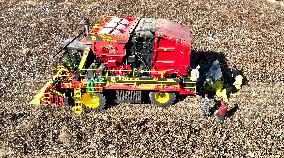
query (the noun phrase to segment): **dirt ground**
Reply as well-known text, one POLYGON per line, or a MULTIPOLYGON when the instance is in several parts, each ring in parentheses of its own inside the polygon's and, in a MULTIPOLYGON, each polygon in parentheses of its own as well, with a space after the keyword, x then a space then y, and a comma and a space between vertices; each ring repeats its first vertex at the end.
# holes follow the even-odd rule
POLYGON ((70 156, 77 157, 190 157, 245 156, 253 157, 258 156, 271 156, 280 157, 284 156, 284 110, 283 106, 284 80, 284 12, 283 3, 262 0, 215 0, 168 0, 164 1, 152 0, 136 0, 110 1, 100 0, 96 1, 80 0, 52 1, 36 0, 30 1, 0 0, 0 126, 0 157, 39 157, 43 156, 52 157, 70 156), (237 102, 240 108, 222 124, 217 123, 214 116, 206 120, 201 117, 201 111, 198 103, 194 97, 189 97, 166 109, 156 107, 152 105, 123 104, 114 106, 99 113, 94 113, 77 116, 70 111, 59 109, 33 110, 29 107, 28 103, 44 83, 52 76, 52 56, 58 49, 59 42, 67 38, 75 36, 81 27, 82 17, 86 16, 96 18, 108 15, 123 15, 127 16, 165 18, 190 26, 193 32, 192 41, 194 51, 215 52, 223 53, 227 56, 229 66, 235 64, 238 68, 242 68, 249 82, 229 103, 232 108, 237 102))

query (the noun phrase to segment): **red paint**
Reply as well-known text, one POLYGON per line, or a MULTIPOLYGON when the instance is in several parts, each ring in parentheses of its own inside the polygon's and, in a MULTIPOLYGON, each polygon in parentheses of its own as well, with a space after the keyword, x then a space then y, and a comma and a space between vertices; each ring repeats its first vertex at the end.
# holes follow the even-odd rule
POLYGON ((109 90, 119 90, 117 89, 124 90, 147 90, 158 91, 179 92, 179 94, 186 95, 195 95, 196 93, 190 91, 184 90, 186 89, 179 88, 172 86, 166 86, 162 88, 159 86, 154 87, 156 88, 151 89, 147 89, 137 88, 132 85, 113 85, 105 87, 104 88, 104 89, 109 90))
MULTIPOLYGON (((110 29, 114 30, 114 28, 118 25, 114 25, 111 27, 107 25, 112 22, 112 18, 108 17, 107 17, 98 25, 102 28, 91 30, 91 35, 95 37, 97 37, 92 41, 92 45, 91 47, 93 51, 96 56, 101 58, 105 65, 114 70, 118 70, 125 67, 122 63, 122 59, 126 54, 125 45, 129 40, 130 34, 135 28, 139 21, 139 19, 131 17, 120 17, 118 18, 123 18, 128 19, 129 23, 123 26, 127 27, 123 30, 120 29, 121 34, 113 34, 107 35, 106 39, 110 38, 110 41, 102 40, 102 35, 100 32, 104 29, 110 29)), ((86 38, 81 41, 86 42, 86 38)))
POLYGON ((177 73, 179 75, 187 75, 186 71, 190 64, 191 45, 190 40, 190 30, 187 26, 178 24, 170 21, 169 20, 161 19, 162 26, 161 24, 160 28, 155 32, 156 39, 155 42, 153 59, 153 66, 154 64, 153 70, 160 71, 167 71, 167 74, 177 73), (163 36, 163 38, 158 37, 159 35, 163 36))
MULTIPOLYGON (((154 51, 152 61, 153 66, 151 71, 166 71, 165 75, 176 73, 179 77, 180 75, 187 76, 187 69, 189 69, 190 61, 191 47, 190 36, 190 28, 185 25, 178 24, 164 19, 160 19, 160 25, 155 33, 155 40, 154 51), (163 37, 159 37, 160 34, 163 37)), ((111 70, 130 70, 130 65, 124 65, 122 59, 126 54, 125 45, 129 40, 130 34, 135 28, 139 21, 139 18, 127 17, 118 17, 120 18, 124 18, 128 20, 130 24, 124 25, 126 27, 125 31, 120 30, 121 34, 108 35, 112 41, 107 41, 100 38, 100 33, 104 29, 113 29, 117 26, 113 25, 111 28, 108 24, 112 22, 112 17, 107 17, 98 25, 102 28, 96 28, 92 29, 90 34, 95 37, 91 42, 91 47, 93 51, 96 56, 100 57, 107 67, 111 70)), ((160 77, 160 74, 156 73, 150 74, 156 77, 160 77)), ((116 75, 123 75, 123 73, 116 72, 116 75)), ((86 42, 86 38, 81 41, 86 42)))
POLYGON ((60 97, 60 104, 61 106, 64 105, 64 98, 62 97, 60 97))
POLYGON ((228 110, 228 104, 223 101, 221 101, 221 105, 218 110, 218 114, 221 116, 225 117, 226 114, 228 110))

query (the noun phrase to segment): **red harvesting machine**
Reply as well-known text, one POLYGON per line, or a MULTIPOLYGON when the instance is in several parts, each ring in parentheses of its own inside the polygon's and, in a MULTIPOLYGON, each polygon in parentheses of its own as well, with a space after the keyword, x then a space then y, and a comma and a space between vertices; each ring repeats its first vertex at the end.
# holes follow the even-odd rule
POLYGON ((85 28, 76 38, 65 40, 61 45, 61 64, 56 67, 55 75, 39 92, 30 103, 33 104, 46 104, 56 106, 62 106, 73 107, 76 112, 81 112, 85 108, 95 108, 101 110, 104 108, 107 101, 138 103, 142 103, 147 100, 145 97, 153 103, 159 106, 167 106, 172 104, 179 95, 196 95, 196 81, 191 78, 190 74, 191 36, 189 27, 164 19, 121 17, 116 17, 110 16, 105 18, 97 24, 92 24, 85 18, 85 28))

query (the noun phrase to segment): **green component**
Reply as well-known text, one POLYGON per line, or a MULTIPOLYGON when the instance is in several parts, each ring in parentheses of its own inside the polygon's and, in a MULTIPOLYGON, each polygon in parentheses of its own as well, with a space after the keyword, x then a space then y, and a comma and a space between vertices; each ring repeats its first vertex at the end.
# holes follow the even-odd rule
POLYGON ((90 80, 92 79, 88 80, 87 87, 87 92, 94 92, 95 91, 94 88, 96 86, 93 86, 97 83, 98 83, 102 84, 104 81, 104 79, 100 79, 96 78, 98 79, 90 80))
POLYGON ((87 87, 87 92, 93 92, 94 90, 93 86, 94 88, 94 80, 88 80, 87 87))
POLYGON ((221 89, 223 88, 224 84, 224 82, 219 80, 217 81, 212 84, 212 89, 216 91, 216 90, 221 89))
POLYGON ((104 79, 100 79, 102 78, 98 79, 94 79, 95 84, 96 83, 100 83, 104 82, 104 79))

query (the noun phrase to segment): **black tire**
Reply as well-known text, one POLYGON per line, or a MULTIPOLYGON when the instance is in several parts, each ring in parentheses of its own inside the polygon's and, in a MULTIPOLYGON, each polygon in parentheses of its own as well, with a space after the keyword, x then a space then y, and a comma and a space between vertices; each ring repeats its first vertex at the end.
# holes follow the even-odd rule
POLYGON ((150 92, 149 95, 151 102, 156 105, 162 107, 166 107, 171 105, 175 102, 176 98, 176 94, 175 93, 167 92, 150 92), (160 96, 160 100, 159 98, 160 96))

